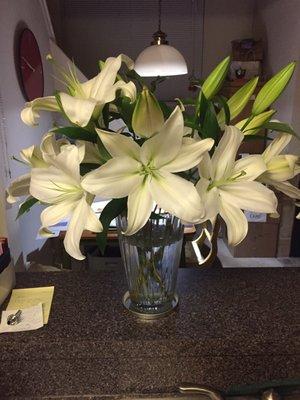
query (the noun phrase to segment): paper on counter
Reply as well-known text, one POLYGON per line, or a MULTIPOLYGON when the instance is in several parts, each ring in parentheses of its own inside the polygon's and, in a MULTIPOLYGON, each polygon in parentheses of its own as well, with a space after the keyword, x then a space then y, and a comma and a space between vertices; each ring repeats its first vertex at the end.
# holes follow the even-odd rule
POLYGON ((46 325, 48 322, 54 290, 54 286, 50 286, 48 287, 42 287, 19 289, 13 289, 10 300, 6 310, 9 310, 22 309, 37 305, 42 302, 43 314, 43 321, 46 325))
POLYGON ((19 309, 9 310, 2 311, 2 315, 0 327, 0 333, 11 332, 15 332, 35 330, 43 327, 43 310, 42 303, 31 307, 22 309, 22 313, 20 317, 20 322, 15 325, 7 325, 7 319, 9 315, 16 313, 19 309))

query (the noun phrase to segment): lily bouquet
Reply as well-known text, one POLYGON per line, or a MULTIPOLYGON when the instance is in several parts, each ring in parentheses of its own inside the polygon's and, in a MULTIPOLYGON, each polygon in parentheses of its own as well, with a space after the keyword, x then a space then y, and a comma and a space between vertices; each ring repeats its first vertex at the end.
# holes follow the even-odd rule
POLYGON ((96 232, 99 245, 103 249, 110 221, 125 212, 127 223, 122 233, 128 237, 143 229, 158 210, 176 217, 185 223, 200 224, 207 233, 209 225, 214 230, 220 217, 227 226, 228 242, 233 245, 239 244, 247 235, 248 225, 244 210, 266 213, 277 216, 277 198, 272 190, 277 189, 296 200, 300 200, 300 190, 288 182, 300 172, 299 156, 282 153, 295 134, 289 125, 272 119, 276 111, 269 108, 286 87, 294 71, 295 63, 290 63, 269 80, 257 94, 249 117, 242 120, 237 119, 253 95, 259 80, 254 77, 228 99, 218 94, 226 77, 230 61, 229 57, 223 60, 204 81, 198 81, 198 93, 194 99, 180 100, 173 110, 154 96, 157 80, 148 87, 134 70, 134 64, 127 56, 120 55, 99 63, 100 73, 87 82, 79 82, 72 66, 67 70, 60 69, 61 77, 66 86, 66 93, 60 92, 53 96, 38 98, 26 104, 21 113, 22 120, 28 125, 37 126, 41 111, 53 111, 61 113, 67 121, 66 127, 55 127, 44 135, 40 146, 32 146, 21 151, 21 156, 30 168, 30 172, 14 180, 7 190, 9 202, 13 202, 22 196, 28 196, 20 207, 19 216, 38 202, 46 206, 41 215, 40 235, 51 236, 51 227, 68 216, 69 221, 64 242, 65 249, 73 257, 80 260, 84 258, 79 246, 84 228, 96 232), (252 155, 237 159, 238 150, 243 141, 265 137, 259 133, 263 128, 276 132, 270 140, 270 144, 262 154, 252 155), (110 200, 98 220, 91 206, 95 197, 110 200), (112 128, 113 120, 122 120, 125 127, 115 132, 112 128))

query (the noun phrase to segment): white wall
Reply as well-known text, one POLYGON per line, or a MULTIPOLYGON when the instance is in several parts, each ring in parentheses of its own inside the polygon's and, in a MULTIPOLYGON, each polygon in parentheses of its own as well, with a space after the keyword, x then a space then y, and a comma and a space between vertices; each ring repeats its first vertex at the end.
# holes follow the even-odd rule
MULTIPOLYGON (((263 39, 266 52, 264 65, 266 73, 274 74, 285 65, 291 61, 295 60, 299 61, 300 53, 300 25, 299 21, 300 11, 300 0, 258 0, 256 4, 254 24, 254 30, 255 36, 263 39)), ((296 131, 300 133, 300 119, 299 115, 300 105, 300 95, 299 91, 300 79, 300 69, 298 64, 293 78, 285 91, 275 104, 274 108, 278 110, 275 118, 291 123, 296 131)), ((300 152, 300 141, 295 139, 290 145, 290 149, 294 152, 300 152)))
POLYGON ((203 76, 206 76, 222 59, 231 54, 231 41, 237 39, 251 38, 253 34, 253 16, 255 1, 253 0, 207 0, 205 3, 204 26, 204 53, 203 76))
MULTIPOLYGON (((51 116, 43 115, 39 128, 31 128, 24 125, 20 119, 20 113, 25 101, 19 86, 15 68, 14 55, 14 37, 17 24, 22 21, 32 30, 36 37, 42 55, 45 80, 45 95, 53 94, 53 80, 51 76, 50 66, 45 61, 45 56, 49 51, 48 35, 41 8, 38 0, 0 0, 0 94, 2 101, 3 115, 1 116, 3 124, 1 126, 6 138, 7 152, 8 156, 17 155, 21 149, 40 142, 41 135, 48 130, 52 123, 51 116)), ((8 234, 13 257, 16 263, 23 250, 25 256, 43 243, 34 241, 39 225, 39 213, 37 209, 19 221, 15 221, 17 206, 10 206, 6 205, 8 234)), ((0 163, 3 183, 6 187, 10 179, 4 171, 9 169, 13 179, 27 170, 23 165, 11 160, 5 165, 2 155, 0 163)), ((6 151, 2 144, 1 154, 6 151)))

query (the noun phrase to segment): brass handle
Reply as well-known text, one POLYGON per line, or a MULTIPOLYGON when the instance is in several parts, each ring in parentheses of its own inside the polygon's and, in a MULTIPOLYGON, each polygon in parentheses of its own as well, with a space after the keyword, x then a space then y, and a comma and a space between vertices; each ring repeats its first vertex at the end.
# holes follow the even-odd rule
POLYGON ((201 394, 208 396, 211 400, 224 400, 224 398, 219 391, 216 390, 208 386, 185 385, 181 385, 179 388, 180 393, 201 394))

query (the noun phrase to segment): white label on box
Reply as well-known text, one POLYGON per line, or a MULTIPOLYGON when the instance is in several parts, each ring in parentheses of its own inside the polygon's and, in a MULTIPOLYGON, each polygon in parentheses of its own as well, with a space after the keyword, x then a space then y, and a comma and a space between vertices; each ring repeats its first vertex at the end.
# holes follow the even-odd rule
POLYGON ((244 213, 246 217, 249 222, 266 222, 267 220, 267 214, 265 213, 261 213, 248 211, 244 211, 244 213))

